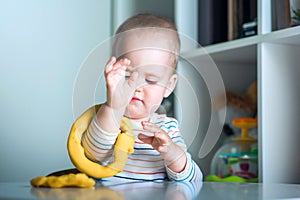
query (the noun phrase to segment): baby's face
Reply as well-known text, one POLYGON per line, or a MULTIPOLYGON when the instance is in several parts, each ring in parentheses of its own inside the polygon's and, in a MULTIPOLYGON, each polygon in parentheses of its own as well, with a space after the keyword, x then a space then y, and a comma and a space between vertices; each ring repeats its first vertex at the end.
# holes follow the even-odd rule
MULTIPOLYGON (((174 56, 170 53, 163 50, 153 49, 141 49, 125 54, 125 57, 131 60, 132 71, 138 71, 138 81, 137 86, 132 99, 126 109, 125 116, 137 120, 147 120, 153 112, 155 112, 161 103, 164 97, 167 97, 173 90, 177 81, 177 77, 174 73, 174 56)), ((126 73, 130 74, 130 70, 126 73)))

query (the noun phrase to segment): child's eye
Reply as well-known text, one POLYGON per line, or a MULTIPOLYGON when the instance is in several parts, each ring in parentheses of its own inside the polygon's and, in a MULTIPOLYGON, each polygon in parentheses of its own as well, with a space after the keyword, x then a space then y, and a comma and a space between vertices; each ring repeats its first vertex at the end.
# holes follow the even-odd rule
POLYGON ((146 78, 146 82, 149 84, 156 84, 158 81, 157 80, 147 79, 146 78))

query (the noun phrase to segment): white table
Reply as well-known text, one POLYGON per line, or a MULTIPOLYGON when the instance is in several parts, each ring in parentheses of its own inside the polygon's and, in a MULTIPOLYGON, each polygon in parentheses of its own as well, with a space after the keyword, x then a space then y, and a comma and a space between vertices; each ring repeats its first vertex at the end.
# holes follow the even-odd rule
POLYGON ((196 185, 187 183, 163 182, 140 182, 121 184, 122 183, 117 183, 107 186, 97 184, 95 188, 86 189, 74 188, 53 189, 45 188, 32 188, 29 183, 16 182, 14 183, 0 183, 0 199, 32 199, 75 200, 82 200, 87 199, 91 200, 95 199, 100 200, 109 200, 128 199, 133 200, 137 199, 150 200, 171 199, 169 200, 186 199, 207 199, 211 200, 220 199, 241 199, 245 200, 250 199, 300 199, 300 185, 292 184, 267 184, 245 183, 214 183, 204 182, 196 185))

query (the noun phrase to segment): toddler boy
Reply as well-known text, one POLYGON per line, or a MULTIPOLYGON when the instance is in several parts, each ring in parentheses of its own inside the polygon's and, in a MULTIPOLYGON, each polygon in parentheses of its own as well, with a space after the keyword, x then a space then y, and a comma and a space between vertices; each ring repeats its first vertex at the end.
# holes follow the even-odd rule
POLYGON ((165 115, 155 113, 164 98, 168 97, 174 89, 177 81, 177 76, 174 72, 177 66, 180 48, 180 42, 177 30, 174 24, 170 21, 164 18, 150 14, 137 14, 124 22, 117 30, 114 40, 112 52, 112 56, 105 66, 105 75, 107 91, 107 100, 101 107, 92 121, 87 131, 83 136, 82 143, 88 158, 105 165, 112 161, 114 144, 118 135, 121 119, 124 116, 131 120, 135 137, 134 153, 129 155, 126 166, 123 171, 113 177, 102 180, 148 180, 152 181, 161 180, 190 181, 202 181, 202 173, 197 165, 186 150, 186 146, 182 137, 176 120, 165 115))

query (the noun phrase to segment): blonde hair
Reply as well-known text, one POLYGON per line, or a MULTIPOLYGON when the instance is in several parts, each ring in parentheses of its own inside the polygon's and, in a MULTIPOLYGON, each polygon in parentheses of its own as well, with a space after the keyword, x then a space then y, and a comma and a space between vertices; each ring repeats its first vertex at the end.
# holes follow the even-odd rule
MULTIPOLYGON (((176 27, 174 23, 168 19, 160 16, 149 13, 141 13, 133 16, 129 18, 120 25, 116 31, 115 35, 117 36, 119 34, 132 30, 142 28, 154 28, 146 31, 164 31, 164 32, 168 31, 168 34, 171 33, 172 44, 168 44, 173 46, 171 47, 173 48, 168 49, 173 55, 174 53, 174 61, 175 67, 177 66, 180 49, 180 40, 178 32, 176 27)), ((113 48, 112 51, 113 55, 116 55, 116 44, 119 39, 116 37, 113 44, 113 48)))

